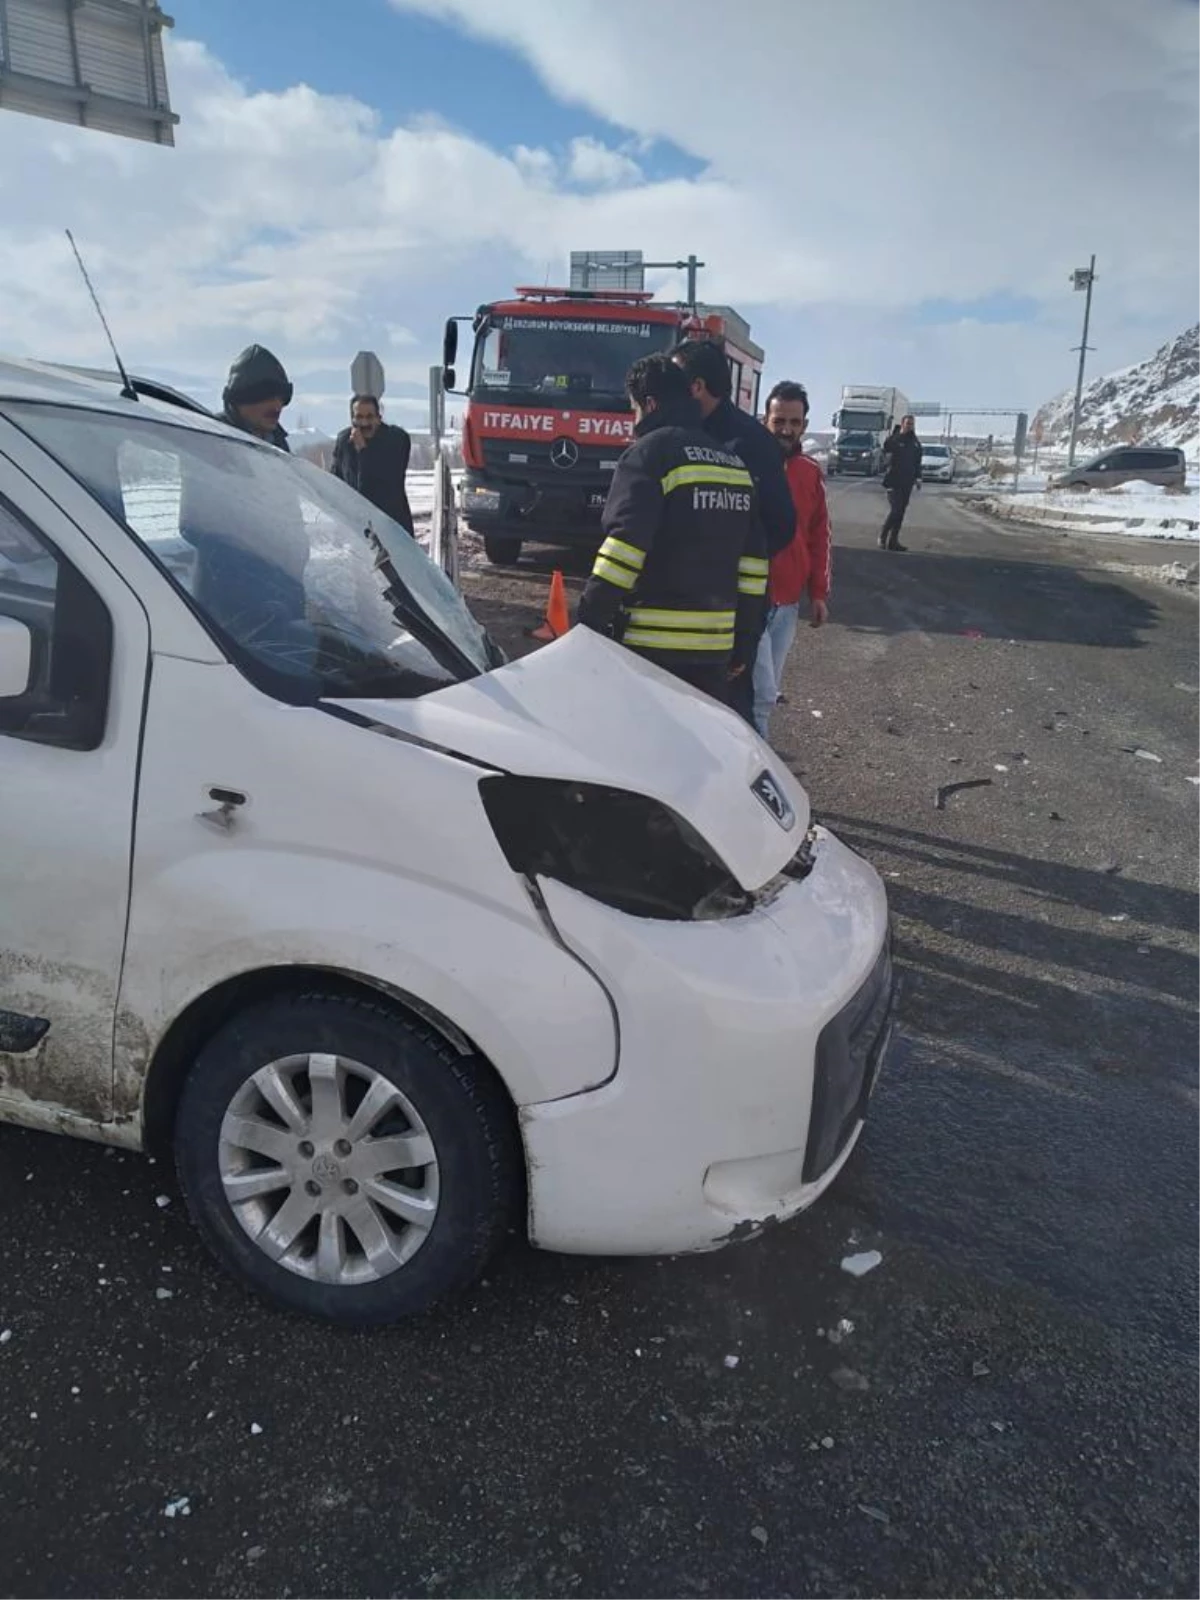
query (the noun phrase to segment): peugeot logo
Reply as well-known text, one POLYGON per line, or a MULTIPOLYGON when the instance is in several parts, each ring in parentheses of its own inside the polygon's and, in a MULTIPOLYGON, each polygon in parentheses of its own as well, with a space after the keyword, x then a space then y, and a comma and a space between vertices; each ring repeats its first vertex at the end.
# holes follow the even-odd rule
POLYGON ((579 461, 579 448, 572 439, 564 437, 560 437, 553 442, 550 451, 550 460, 555 467, 566 470, 574 466, 579 461))
POLYGON ((779 825, 786 831, 793 827, 796 819, 794 810, 779 784, 769 771, 764 770, 752 783, 751 788, 756 797, 779 825))

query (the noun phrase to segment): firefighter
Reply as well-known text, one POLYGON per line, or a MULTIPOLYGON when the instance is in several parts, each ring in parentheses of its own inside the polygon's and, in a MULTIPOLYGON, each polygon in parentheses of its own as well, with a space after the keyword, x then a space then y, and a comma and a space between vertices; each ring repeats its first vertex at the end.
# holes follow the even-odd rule
POLYGON ((663 353, 638 359, 627 376, 626 389, 635 414, 634 440, 617 463, 603 515, 604 538, 579 606, 579 622, 620 640, 628 648, 724 703, 728 701, 730 681, 750 671, 762 625, 768 572, 765 538, 757 513, 753 481, 742 460, 705 434, 684 373, 663 353))

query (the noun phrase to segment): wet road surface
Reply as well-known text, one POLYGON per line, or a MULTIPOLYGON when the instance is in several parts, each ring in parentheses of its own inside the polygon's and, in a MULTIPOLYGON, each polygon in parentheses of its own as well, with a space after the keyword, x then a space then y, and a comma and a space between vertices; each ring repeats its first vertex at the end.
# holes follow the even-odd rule
MULTIPOLYGON (((1180 548, 1013 533, 982 521, 944 490, 916 496, 900 556, 873 547, 883 499, 875 484, 832 485, 836 540, 833 622, 821 633, 801 628, 773 738, 809 787, 815 810, 885 873, 897 925, 903 1042, 878 1088, 866 1134, 843 1177, 811 1214, 748 1245, 692 1260, 613 1262, 541 1257, 514 1243, 479 1288, 421 1322, 360 1336, 302 1322, 250 1301, 212 1266, 187 1223, 170 1173, 139 1158, 0 1128, 0 1591, 21 1595, 545 1595, 1194 1594, 1196 1590, 1196 739, 1196 602, 1111 567, 1179 556, 1180 548), (874 1248, 883 1261, 862 1279, 840 1269, 842 1256, 874 1248), (990 778, 934 810, 938 785, 990 778)), ((538 614, 554 553, 535 549, 515 574, 468 573, 471 601, 511 649, 538 614)))

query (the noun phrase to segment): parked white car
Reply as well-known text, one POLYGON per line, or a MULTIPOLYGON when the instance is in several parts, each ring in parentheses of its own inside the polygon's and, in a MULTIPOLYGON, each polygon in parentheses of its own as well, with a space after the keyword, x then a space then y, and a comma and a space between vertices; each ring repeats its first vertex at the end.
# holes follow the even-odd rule
POLYGON ((955 457, 947 445, 935 443, 931 444, 922 444, 922 454, 921 476, 923 481, 949 483, 953 481, 955 476, 955 457))
POLYGON ((173 1155, 188 1207, 214 1254, 249 1286, 302 1311, 363 1324, 414 1311, 473 1278, 515 1220, 541 1248, 590 1253, 667 1253, 711 1248, 802 1210, 832 1182, 853 1148, 888 1038, 892 987, 884 889, 867 862, 811 821, 806 796, 786 767, 730 712, 586 629, 506 666, 454 590, 407 534, 326 472, 162 400, 122 400, 113 385, 28 363, 0 365, 0 1120, 173 1155))

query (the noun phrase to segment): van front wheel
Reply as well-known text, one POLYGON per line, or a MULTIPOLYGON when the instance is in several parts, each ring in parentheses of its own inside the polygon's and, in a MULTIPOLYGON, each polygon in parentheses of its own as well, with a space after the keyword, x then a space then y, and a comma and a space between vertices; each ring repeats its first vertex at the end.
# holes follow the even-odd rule
POLYGON ((260 1003, 233 1017, 202 1048, 186 1082, 175 1121, 175 1152, 180 1181, 194 1222, 219 1261, 247 1286, 292 1309, 355 1326, 382 1323, 421 1311, 476 1278, 517 1216, 521 1174, 519 1142, 510 1105, 481 1061, 456 1054, 444 1040, 384 1003, 318 992, 260 1003))

